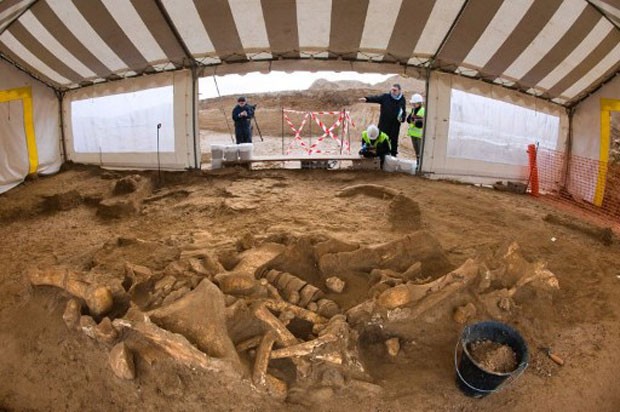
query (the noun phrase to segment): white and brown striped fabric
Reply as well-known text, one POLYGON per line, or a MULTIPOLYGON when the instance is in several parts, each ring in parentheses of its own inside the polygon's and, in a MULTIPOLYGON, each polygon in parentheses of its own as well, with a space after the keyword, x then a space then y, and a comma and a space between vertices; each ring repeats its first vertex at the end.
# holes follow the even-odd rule
POLYGON ((326 62, 324 67, 342 68, 342 61, 363 61, 392 67, 427 67, 477 78, 516 89, 569 106, 618 72, 620 67, 620 0, 2 0, 0 4, 0 53, 8 60, 57 89, 68 89, 113 79, 198 65, 207 66, 238 63, 239 71, 252 70, 248 62, 296 59, 309 59, 326 62))

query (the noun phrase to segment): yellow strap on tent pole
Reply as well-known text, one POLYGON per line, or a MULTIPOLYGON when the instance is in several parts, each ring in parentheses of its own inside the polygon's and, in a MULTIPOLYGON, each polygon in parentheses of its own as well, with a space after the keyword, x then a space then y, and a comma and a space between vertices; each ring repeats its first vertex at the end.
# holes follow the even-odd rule
POLYGON ((16 100, 22 100, 23 108, 23 113, 24 129, 29 159, 29 174, 37 173, 38 165, 38 153, 36 143, 34 124, 34 116, 32 94, 31 87, 21 87, 23 88, 18 88, 0 91, 0 103, 16 100))
POLYGON ((607 177, 607 169, 609 157, 610 139, 610 111, 620 111, 620 100, 608 99, 600 99, 600 144, 599 167, 595 194, 593 203, 597 206, 602 206, 604 196, 607 177))

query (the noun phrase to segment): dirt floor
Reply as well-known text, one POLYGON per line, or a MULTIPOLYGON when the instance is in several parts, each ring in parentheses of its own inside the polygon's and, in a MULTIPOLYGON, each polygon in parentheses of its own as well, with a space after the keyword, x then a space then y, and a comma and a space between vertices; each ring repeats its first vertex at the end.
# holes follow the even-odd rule
MULTIPOLYGON (((0 410, 64 410, 303 411, 307 410, 330 411, 499 411, 619 411, 620 394, 617 390, 617 366, 620 362, 620 244, 616 237, 609 247, 589 235, 542 219, 558 211, 530 197, 445 182, 430 181, 408 175, 340 170, 258 170, 226 169, 210 172, 165 173, 160 183, 154 173, 132 178, 138 190, 130 193, 112 193, 119 179, 131 175, 75 165, 57 175, 30 180, 0 197, 0 233, 4 245, 0 252, 0 410), (236 264, 240 253, 270 242, 287 249, 279 266, 322 288, 322 266, 316 268, 304 253, 329 238, 334 244, 373 247, 407 238, 435 238, 446 261, 421 268, 428 275, 445 266, 442 274, 473 259, 500 253, 514 241, 526 262, 543 262, 558 280, 559 288, 522 287, 500 310, 487 306, 477 286, 466 288, 413 319, 405 312, 400 320, 386 322, 384 328, 359 327, 358 351, 367 379, 355 379, 334 372, 312 386, 298 387, 282 365, 270 364, 270 370, 290 385, 285 400, 279 400, 252 385, 249 376, 231 378, 228 374, 183 365, 163 353, 135 355, 135 379, 126 380, 116 377, 107 361, 111 346, 86 334, 84 329, 68 329, 62 317, 70 295, 57 287, 31 285, 27 275, 33 268, 46 269, 62 266, 78 273, 97 273, 126 282, 126 263, 145 266, 155 273, 172 273, 181 255, 198 235, 208 238, 212 253, 227 271, 236 264), (467 315, 466 324, 496 318, 518 329, 529 346, 529 365, 523 375, 502 391, 479 400, 464 396, 455 383, 454 350, 464 325, 456 321, 455 310, 470 302, 476 311, 467 315), (393 189, 409 201, 398 202, 365 189, 343 197, 342 189, 365 183, 393 189), (566 362, 563 367, 556 364, 538 347, 549 347, 566 362), (401 349, 389 355, 385 342, 396 337, 401 349), (413 205, 419 205, 419 223, 411 224, 413 205), (119 207, 105 209, 113 201, 119 207)), ((347 283, 343 295, 329 294, 344 311, 367 298, 369 273, 348 271, 358 262, 351 261, 351 266, 333 266, 347 283)), ((121 318, 123 310, 108 316, 121 318)), ((500 266, 488 268, 497 275, 500 266)))

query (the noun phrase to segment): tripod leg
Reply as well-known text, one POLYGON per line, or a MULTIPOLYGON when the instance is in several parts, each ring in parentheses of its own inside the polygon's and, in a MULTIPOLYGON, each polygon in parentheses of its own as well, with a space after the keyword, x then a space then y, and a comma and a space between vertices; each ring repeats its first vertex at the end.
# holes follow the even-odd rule
POLYGON ((264 141, 260 128, 256 119, 256 117, 253 117, 254 121, 254 125, 255 123, 260 138, 262 143, 264 141))

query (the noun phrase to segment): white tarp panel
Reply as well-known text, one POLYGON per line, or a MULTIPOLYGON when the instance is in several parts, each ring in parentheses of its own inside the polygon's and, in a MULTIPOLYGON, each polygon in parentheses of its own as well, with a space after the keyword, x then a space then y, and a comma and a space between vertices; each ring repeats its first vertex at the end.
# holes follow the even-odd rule
POLYGON ((498 180, 526 180, 528 175, 526 145, 538 141, 553 149, 564 151, 568 132, 568 118, 563 108, 531 97, 496 86, 448 74, 433 73, 430 78, 422 170, 433 178, 449 178, 472 183, 492 183, 498 180), (534 124, 526 124, 527 113, 535 119, 534 124), (504 104, 517 105, 519 110, 509 110, 504 104), (451 101, 455 94, 457 101, 451 101))
POLYGON ((597 180, 605 176, 600 168, 605 168, 609 158, 601 158, 602 153, 607 152, 601 146, 602 133, 601 126, 601 101, 605 99, 614 100, 620 102, 620 76, 616 77, 580 104, 574 114, 573 121, 573 139, 571 154, 577 157, 569 165, 567 184, 569 192, 577 198, 590 202, 594 202, 596 189, 606 179, 597 180), (578 158, 584 158, 589 160, 582 160, 578 158))
POLYGON ((451 102, 447 153, 448 157, 524 166, 528 165, 528 158, 523 153, 528 144, 539 143, 540 147, 556 150, 559 133, 559 117, 540 112, 520 106, 456 89, 452 89, 450 98, 451 102))
POLYGON ((22 182, 24 177, 28 175, 29 167, 29 161, 24 128, 23 113, 23 105, 21 101, 12 101, 8 102, 0 103, 0 116, 2 127, 0 130, 0 194, 8 190, 22 182))
POLYGON ((620 76, 616 76, 614 80, 610 82, 593 94, 578 107, 574 114, 573 121, 573 140, 571 152, 574 155, 590 159, 607 161, 609 159, 600 159, 600 142, 601 136, 600 115, 601 117, 600 103, 601 99, 620 99, 620 76))
POLYGON ((27 147, 26 129, 28 124, 33 132, 34 144, 37 153, 33 153, 35 173, 50 174, 57 172, 61 165, 59 106, 58 101, 52 89, 47 87, 4 62, 0 61, 0 125, 0 193, 6 191, 22 182, 29 172, 30 167, 29 154, 27 147), (30 113, 24 116, 24 100, 20 98, 7 100, 8 96, 13 95, 15 90, 20 90, 29 95, 32 103, 30 113), (32 115, 32 121, 29 120, 32 115))
POLYGON ((68 155, 71 160, 82 163, 98 164, 104 167, 148 169, 157 168, 159 163, 163 169, 178 170, 196 166, 196 160, 193 137, 193 126, 192 99, 193 93, 191 72, 187 70, 172 72, 92 86, 68 93, 63 102, 68 155), (157 124, 161 124, 159 131, 159 157, 157 153, 157 124))
POLYGON ((74 151, 78 153, 125 153, 129 152, 144 153, 154 152, 158 150, 162 152, 174 152, 173 88, 171 85, 151 89, 75 101, 71 104, 74 151))

